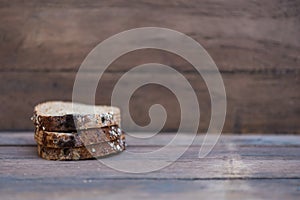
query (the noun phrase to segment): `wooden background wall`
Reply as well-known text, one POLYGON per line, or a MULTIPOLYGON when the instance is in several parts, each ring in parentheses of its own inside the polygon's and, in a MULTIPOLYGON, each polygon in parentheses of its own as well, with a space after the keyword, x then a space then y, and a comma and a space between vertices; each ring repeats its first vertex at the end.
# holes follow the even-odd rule
MULTIPOLYGON (((149 0, 127 1, 112 0, 108 1, 28 0, 24 1, 12 0, 0 0, 0 88, 1 94, 0 103, 0 130, 29 130, 33 129, 30 119, 34 105, 45 100, 71 100, 73 82, 77 71, 85 56, 100 42, 114 34, 132 28, 148 26, 156 26, 174 29, 190 36, 202 44, 215 61, 221 71, 226 87, 228 102, 227 116, 224 131, 226 133, 300 133, 300 74, 300 0, 191 0, 157 1, 149 0)), ((154 50, 142 50, 123 56, 111 65, 102 82, 107 89, 97 93, 97 103, 110 103, 109 95, 116 80, 130 67, 149 62, 156 62, 169 65, 183 73, 195 88, 199 99, 202 113, 200 132, 206 131, 210 114, 210 104, 205 85, 201 79, 185 61, 170 53, 154 50)), ((169 117, 164 130, 169 131, 177 130, 179 118, 178 103, 172 94, 162 87, 154 86, 145 86, 136 92, 131 104, 139 106, 132 107, 133 115, 139 124, 145 124, 148 119, 145 111, 152 101, 166 105, 169 117)))

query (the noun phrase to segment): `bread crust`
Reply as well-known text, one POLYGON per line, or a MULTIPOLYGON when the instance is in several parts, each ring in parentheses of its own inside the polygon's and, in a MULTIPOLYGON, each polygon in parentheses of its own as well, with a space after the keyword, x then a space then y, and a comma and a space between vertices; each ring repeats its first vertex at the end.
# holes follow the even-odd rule
POLYGON ((118 125, 120 126, 121 122, 120 113, 114 113, 113 115, 113 119, 110 120, 104 119, 102 115, 89 114, 83 115, 69 115, 71 114, 60 116, 44 116, 38 115, 35 111, 34 114, 32 118, 32 120, 36 128, 43 130, 49 131, 60 132, 73 132, 79 130, 84 130, 92 128, 100 128, 105 126, 118 125))
POLYGON ((83 147, 76 147, 54 148, 46 147, 38 144, 37 148, 38 154, 41 158, 49 160, 79 160, 97 158, 105 157, 111 155, 119 153, 125 150, 125 145, 119 144, 118 141, 113 141, 109 142, 104 142, 83 147))
POLYGON ((100 128, 83 130, 80 130, 77 132, 66 133, 62 132, 55 132, 45 131, 38 129, 35 130, 35 140, 37 144, 45 147, 54 148, 76 147, 80 147, 88 145, 100 143, 104 142, 108 142, 116 140, 120 140, 121 142, 125 142, 125 135, 123 131, 116 125, 112 126, 108 126, 100 128))

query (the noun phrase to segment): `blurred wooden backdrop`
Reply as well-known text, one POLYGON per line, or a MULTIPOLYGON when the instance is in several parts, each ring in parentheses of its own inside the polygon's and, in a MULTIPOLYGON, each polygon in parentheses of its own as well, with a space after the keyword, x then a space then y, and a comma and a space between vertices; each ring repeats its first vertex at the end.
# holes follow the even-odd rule
MULTIPOLYGON (((222 74, 227 92, 228 105, 226 121, 224 128, 224 133, 300 133, 300 38, 300 1, 294 0, 194 0, 154 1, 150 0, 128 1, 111 0, 107 1, 27 0, 0 0, 0 89, 1 93, 0 104, 0 130, 29 130, 33 129, 30 119, 34 105, 45 100, 71 100, 73 82, 79 66, 88 53, 100 42, 114 34, 128 29, 147 26, 155 26, 173 29, 187 34, 202 44, 215 61, 222 74)), ((110 103, 110 95, 113 85, 124 72, 134 66, 150 62, 157 62, 171 66, 183 73, 191 83, 197 93, 200 102, 201 120, 200 132, 206 131, 210 117, 210 102, 205 84, 201 78, 186 61, 171 53, 155 50, 141 50, 123 56, 113 63, 101 81, 105 89, 97 92, 97 103, 106 104, 110 103)), ((164 88, 156 85, 148 85, 138 90, 132 99, 132 114, 137 123, 144 124, 149 120, 146 111, 153 101, 165 105, 169 115, 164 131, 174 131, 178 126, 180 112, 177 101, 173 94, 164 88)))

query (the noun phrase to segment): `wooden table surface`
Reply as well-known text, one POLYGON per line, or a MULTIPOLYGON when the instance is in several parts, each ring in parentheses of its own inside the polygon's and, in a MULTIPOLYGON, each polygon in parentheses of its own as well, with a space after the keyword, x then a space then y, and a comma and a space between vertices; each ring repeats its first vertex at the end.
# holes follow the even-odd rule
MULTIPOLYGON (((155 172, 140 174, 134 174, 119 172, 105 166, 97 160, 71 161, 47 161, 38 157, 35 143, 33 139, 33 133, 26 132, 22 133, 2 132, 0 136, 0 191, 1 199, 114 199, 194 199, 198 198, 209 199, 299 199, 300 193, 300 136, 290 135, 286 136, 278 135, 248 135, 244 136, 228 135, 223 135, 211 153, 206 158, 200 159, 197 156, 204 136, 198 136, 191 147, 186 151, 182 157, 170 166, 155 172)), ((127 138, 128 150, 145 151, 156 149, 174 136, 174 134, 162 134, 157 136, 151 141, 141 144, 135 139, 127 138)), ((183 139, 182 144, 178 144, 178 148, 185 143, 183 139)), ((191 137, 186 133, 185 138, 191 137)))

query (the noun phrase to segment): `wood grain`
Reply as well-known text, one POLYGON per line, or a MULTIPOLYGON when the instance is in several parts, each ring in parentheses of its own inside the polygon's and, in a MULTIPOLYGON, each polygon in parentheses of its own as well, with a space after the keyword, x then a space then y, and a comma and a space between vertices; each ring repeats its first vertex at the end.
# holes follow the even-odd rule
MULTIPOLYGON (((246 74, 224 74, 223 77, 226 89, 228 105, 226 120, 224 128, 224 133, 231 133, 233 129, 237 133, 270 133, 271 130, 275 133, 299 133, 300 128, 300 124, 298 123, 300 107, 299 103, 300 95, 297 89, 299 85, 299 76, 292 74, 281 75, 273 76, 275 75, 258 74, 250 76, 246 74)), ((1 105, 0 128, 8 130, 33 130, 32 122, 29 120, 32 114, 34 106, 38 103, 48 100, 72 100, 72 92, 75 73, 66 72, 32 73, 22 73, 22 77, 18 72, 6 72, 0 74, 0 89, 2 92, 0 101, 1 105)), ((178 124, 180 120, 180 110, 178 102, 173 94, 164 88, 153 85, 142 88, 135 93, 131 102, 133 118, 141 125, 149 123, 148 112, 149 107, 154 103, 160 103, 164 105, 169 114, 164 129, 166 131, 174 131, 178 128, 178 124)), ((210 118, 210 101, 208 92, 204 82, 199 75, 186 73, 185 76, 194 88, 198 98, 201 111, 200 127, 199 132, 205 132, 208 126, 210 118)), ((98 88, 96 96, 96 103, 101 104, 110 104, 110 98, 113 86, 123 73, 108 73, 101 80, 101 89, 98 88)), ((87 83, 96 75, 92 73, 87 73, 85 78, 87 83)), ((129 124, 123 124, 123 127, 131 130, 129 124)), ((189 129, 189 124, 186 124, 186 128, 189 129)), ((190 112, 193 112, 193 108, 191 108, 190 112)))
MULTIPOLYGON (((297 199, 299 195, 300 173, 299 169, 300 159, 300 137, 292 135, 286 136, 267 136, 255 135, 241 136, 223 135, 211 153, 204 159, 197 158, 198 152, 204 136, 198 136, 193 144, 180 159, 168 167, 154 172, 143 174, 131 174, 115 171, 105 166, 96 160, 74 161, 66 162, 42 160, 36 155, 36 147, 33 140, 33 133, 29 132, 21 133, 9 133, 0 133, 0 160, 0 192, 4 199, 34 199, 47 198, 68 199, 105 198, 115 199, 124 198, 138 199, 142 198, 149 199, 158 198, 162 199, 171 198, 175 199, 198 198, 247 199, 297 199)), ((128 151, 151 151, 173 138, 174 134, 162 134, 153 137, 150 143, 139 144, 135 139, 128 137, 128 151)), ((192 137, 186 133, 176 148, 181 148, 187 138, 192 137)), ((124 159, 120 153, 119 160, 124 159)), ((149 163, 154 160, 145 159, 149 163)))
MULTIPOLYGON (((231 0, 227 1, 189 0, 191 1, 178 0, 169 2, 151 1, 147 0, 126 2, 121 0, 107 1, 45 1, 41 2, 33 0, 28 1, 6 0, 0 4, 1 43, 0 50, 1 70, 9 71, 19 69, 25 71, 29 70, 38 71, 68 70, 75 71, 90 50, 96 45, 108 37, 121 31, 137 27, 150 26, 166 27, 180 31, 191 36, 205 47, 214 59, 221 70, 227 71, 234 70, 252 71, 259 70, 297 70, 300 62, 299 53, 300 47, 299 36, 300 32, 299 15, 300 3, 296 0, 289 1, 269 0, 262 2, 258 0, 252 1, 231 0)), ((140 61, 146 60, 153 54, 138 54, 128 58, 125 63, 134 64, 136 59, 140 61)), ((178 63, 178 59, 170 60, 168 56, 158 54, 153 56, 165 60, 171 64, 178 65, 184 68, 184 63, 178 63)), ((124 64, 124 61, 119 61, 116 70, 120 70, 124 64)))
POLYGON ((297 199, 299 195, 299 180, 282 179, 276 180, 199 180, 189 181, 183 180, 179 181, 169 180, 107 180, 83 179, 76 180, 72 179, 57 179, 40 182, 38 181, 34 182, 29 180, 19 181, 7 181, 0 189, 2 197, 6 199, 48 199, 50 200, 54 198, 59 200, 90 199, 98 199, 99 197, 107 199, 118 200, 124 198, 136 200, 141 199, 163 199, 170 198, 175 200, 186 199, 229 199, 238 200, 242 198, 246 200, 257 199, 272 199, 276 200, 287 199, 297 199), (57 186, 59 181, 59 189, 57 186))
MULTIPOLYGON (((124 1, 120 0, 106 1, 80 1, 66 0, 61 1, 13 0, 1 0, 0 5, 0 104, 0 130, 28 130, 32 129, 29 119, 34 105, 46 100, 71 100, 72 88, 75 74, 84 58, 99 43, 114 34, 133 28, 151 26, 170 28, 184 33, 196 40, 203 46, 215 61, 224 79, 228 100, 228 109, 224 132, 233 133, 299 133, 299 110, 300 36, 300 3, 296 0, 275 0, 255 1, 231 0, 224 1, 214 0, 178 0, 165 2, 144 0, 138 1, 124 1)), ((104 87, 101 94, 97 94, 97 103, 108 104, 113 83, 123 73, 134 66, 150 62, 166 64, 178 70, 190 80, 195 88, 203 114, 199 131, 204 132, 208 126, 210 115, 210 103, 205 85, 188 62, 171 53, 148 49, 132 52, 120 57, 109 68, 103 83, 104 87)), ((175 131, 178 126, 180 112, 172 94, 164 89, 156 87, 145 87, 146 91, 138 90, 132 104, 137 105, 132 114, 139 124, 146 124, 150 121, 145 114, 151 103, 158 102, 166 106, 167 110, 172 110, 163 131, 175 131), (144 95, 150 91, 153 96, 144 95), (162 91, 166 96, 161 96, 162 91)))
MULTIPOLYGON (((38 158, 36 146, 31 143, 25 145, 24 143, 10 145, 0 144, 1 166, 2 178, 12 179, 21 178, 33 178, 39 180, 55 178, 66 178, 74 176, 78 178, 92 177, 92 179, 168 179, 181 180, 216 179, 277 179, 291 178, 300 179, 299 158, 299 145, 300 141, 298 136, 252 136, 244 138, 241 136, 222 136, 217 144, 209 155, 202 159, 198 159, 198 152, 203 141, 203 137, 198 136, 193 144, 183 155, 180 159, 171 165, 158 171, 150 173, 134 174, 124 173, 116 171, 102 164, 96 160, 70 161, 66 162, 60 161, 49 161, 38 158), (15 165, 18 163, 23 163, 20 165, 15 165)), ((150 139, 153 143, 147 144, 140 140, 139 143, 134 139, 127 137, 128 146, 127 151, 140 152, 147 152, 155 150, 161 147, 166 141, 170 141, 174 136, 174 134, 161 134, 150 139)), ((13 141, 19 138, 5 134, 2 137, 13 141)), ((185 142, 172 147, 177 150, 186 146, 185 142)), ((120 160, 126 160, 122 153, 115 156, 120 160)), ((145 162, 151 163, 156 161, 145 157, 145 162)), ((32 135, 32 133, 23 133, 24 136, 32 135)), ((192 137, 186 134, 185 137, 192 137)))

